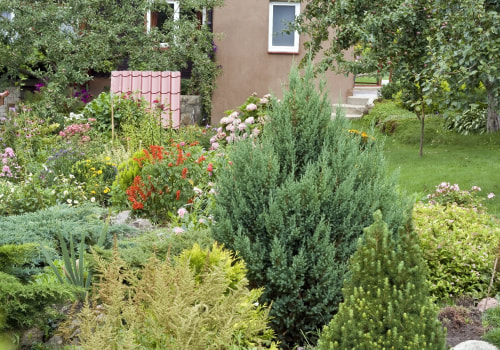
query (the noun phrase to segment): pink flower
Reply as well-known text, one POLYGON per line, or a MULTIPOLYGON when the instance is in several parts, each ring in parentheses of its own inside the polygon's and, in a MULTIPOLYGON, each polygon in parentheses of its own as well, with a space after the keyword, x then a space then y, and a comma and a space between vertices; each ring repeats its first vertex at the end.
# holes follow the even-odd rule
POLYGON ((270 101, 268 99, 264 97, 265 98, 261 98, 260 101, 261 104, 266 104, 270 101))
POLYGON ((175 234, 179 234, 185 232, 183 228, 179 227, 175 227, 174 226, 173 231, 175 234))
POLYGON ((241 131, 246 129, 247 125, 244 123, 242 123, 238 125, 238 129, 241 131))
POLYGON ((257 105, 256 105, 252 103, 251 103, 247 105, 246 110, 248 111, 252 111, 257 109, 257 105))
POLYGON ((495 197, 495 194, 493 193, 489 193, 487 196, 488 199, 491 199, 495 197))
POLYGON ((179 217, 182 218, 189 212, 184 208, 183 207, 181 208, 177 211, 179 217))
POLYGON ((254 117, 250 117, 246 119, 245 122, 245 123, 250 125, 254 123, 255 122, 254 117))
POLYGON ((219 143, 215 142, 213 142, 211 147, 213 150, 217 150, 219 147, 220 146, 219 143))

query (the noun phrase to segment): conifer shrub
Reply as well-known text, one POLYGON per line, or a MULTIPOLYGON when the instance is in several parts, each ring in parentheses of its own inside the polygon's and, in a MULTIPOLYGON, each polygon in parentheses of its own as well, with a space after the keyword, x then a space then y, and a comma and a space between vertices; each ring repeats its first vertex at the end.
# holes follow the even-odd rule
POLYGON ((265 287, 261 302, 272 303, 271 324, 285 348, 301 342, 304 333, 314 343, 317 331, 333 317, 342 299, 341 289, 347 270, 347 261, 355 250, 357 239, 372 222, 372 213, 379 208, 384 213, 392 231, 400 226, 410 205, 402 200, 397 190, 394 177, 387 177, 380 142, 370 138, 362 139, 362 135, 349 132, 350 126, 345 118, 339 117, 332 120, 332 108, 321 81, 317 90, 312 67, 308 66, 301 77, 296 67, 291 72, 288 87, 284 92, 282 101, 272 98, 268 122, 261 138, 254 140, 244 140, 235 144, 229 155, 233 164, 220 170, 214 215, 213 237, 237 253, 246 263, 251 287, 265 287))
POLYGON ((365 349, 444 350, 446 344, 442 326, 437 317, 438 309, 431 301, 426 278, 426 267, 418 242, 418 237, 409 225, 399 230, 398 238, 391 232, 383 221, 381 212, 377 211, 374 215, 375 222, 365 230, 365 235, 360 239, 359 247, 350 260, 350 278, 346 281, 343 291, 345 300, 340 306, 338 312, 328 326, 325 326, 318 343, 318 350, 348 349, 352 350, 365 349))
MULTIPOLYGON (((245 267, 243 262, 234 260, 230 252, 215 245, 207 249, 202 249, 198 246, 187 250, 172 260, 168 259, 162 260, 153 257, 140 272, 130 270, 116 252, 111 261, 106 261, 98 258, 100 281, 95 295, 76 316, 80 323, 79 345, 83 349, 177 349, 181 350, 230 349, 253 349, 276 348, 273 338, 273 331, 267 326, 269 307, 256 303, 263 289, 247 290, 248 282, 244 275, 245 267)), ((66 328, 71 327, 71 319, 66 328)))
POLYGON ((33 326, 38 325, 45 320, 50 313, 50 306, 72 299, 71 291, 66 286, 52 283, 23 283, 15 277, 0 271, 0 331, 4 329, 13 329, 33 326))
MULTIPOLYGON (((119 237, 134 233, 138 230, 124 224, 114 224, 107 226, 104 220, 107 214, 106 210, 94 204, 87 203, 77 207, 69 207, 65 205, 58 205, 34 212, 6 217, 0 220, 0 245, 11 244, 33 244, 45 246, 51 259, 57 259, 61 253, 58 238, 58 232, 62 233, 65 241, 69 243, 70 237, 75 243, 79 243, 83 232, 85 233, 85 241, 86 247, 97 244, 103 230, 107 230, 107 236, 104 246, 108 248, 112 247, 112 238, 115 234, 119 237)), ((46 265, 44 259, 38 250, 36 254, 31 255, 30 259, 25 261, 24 267, 42 267, 46 265)))

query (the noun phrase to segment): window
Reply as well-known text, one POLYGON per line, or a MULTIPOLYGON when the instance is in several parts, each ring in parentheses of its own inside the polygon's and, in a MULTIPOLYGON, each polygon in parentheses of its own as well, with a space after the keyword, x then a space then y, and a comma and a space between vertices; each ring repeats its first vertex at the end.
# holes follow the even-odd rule
POLYGON ((270 2, 269 13, 269 26, 268 51, 272 53, 299 53, 299 36, 297 31, 290 31, 290 26, 295 22, 295 18, 300 14, 300 3, 282 2, 270 2))
MULTIPOLYGON (((168 21, 172 20, 177 21, 180 17, 180 5, 179 1, 173 1, 167 0, 163 3, 165 4, 164 8, 154 11, 148 10, 146 17, 147 25, 147 30, 149 34, 151 28, 156 27, 160 29, 163 28, 164 24, 168 21)), ((168 47, 168 43, 161 43, 160 46, 164 48, 168 47)))

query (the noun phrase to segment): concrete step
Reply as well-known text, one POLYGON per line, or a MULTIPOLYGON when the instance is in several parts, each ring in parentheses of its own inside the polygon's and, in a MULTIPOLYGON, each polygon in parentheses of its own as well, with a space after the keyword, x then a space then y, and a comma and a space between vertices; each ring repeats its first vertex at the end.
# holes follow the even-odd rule
MULTIPOLYGON (((342 116, 346 118, 349 119, 361 119, 363 115, 357 114, 346 114, 342 116)), ((332 118, 335 118, 336 117, 336 113, 334 111, 332 114, 332 118)))
POLYGON ((369 97, 374 99, 378 98, 378 92, 381 88, 378 86, 355 86, 353 89, 353 96, 356 97, 369 97))
POLYGON ((351 114, 358 115, 356 114, 362 115, 366 112, 368 111, 367 107, 366 105, 346 104, 334 104, 333 107, 335 112, 338 107, 344 109, 346 115, 351 114))
POLYGON ((371 98, 372 97, 366 96, 348 96, 347 99, 347 104, 352 105, 365 105, 369 103, 371 98))

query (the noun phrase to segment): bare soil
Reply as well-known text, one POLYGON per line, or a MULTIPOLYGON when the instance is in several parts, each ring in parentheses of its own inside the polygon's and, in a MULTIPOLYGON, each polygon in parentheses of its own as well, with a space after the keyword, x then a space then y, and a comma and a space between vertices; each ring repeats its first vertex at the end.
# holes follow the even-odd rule
POLYGON ((482 312, 477 309, 473 300, 458 300, 454 306, 447 306, 441 309, 438 316, 439 319, 447 330, 447 345, 452 347, 462 342, 469 340, 480 340, 484 334, 485 330, 482 324, 482 312))

